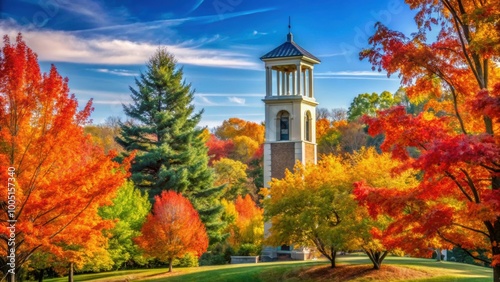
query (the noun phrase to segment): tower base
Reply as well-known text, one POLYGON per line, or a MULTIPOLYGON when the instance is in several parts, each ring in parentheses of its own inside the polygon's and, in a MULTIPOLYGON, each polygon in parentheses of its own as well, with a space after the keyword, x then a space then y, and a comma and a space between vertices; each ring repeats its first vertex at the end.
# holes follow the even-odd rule
POLYGON ((287 250, 281 250, 281 247, 277 247, 265 246, 261 253, 261 262, 281 261, 294 260, 308 260, 313 258, 313 254, 309 248, 303 247, 297 249, 287 250))

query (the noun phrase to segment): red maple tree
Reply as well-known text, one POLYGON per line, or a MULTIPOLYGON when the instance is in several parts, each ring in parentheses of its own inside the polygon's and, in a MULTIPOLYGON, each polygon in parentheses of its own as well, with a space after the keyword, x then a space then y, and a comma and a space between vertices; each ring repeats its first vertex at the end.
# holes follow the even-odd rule
POLYGON ((206 145, 208 148, 208 154, 210 158, 209 163, 211 166, 214 161, 218 161, 222 158, 227 158, 234 150, 234 144, 232 140, 222 140, 217 137, 213 134, 210 134, 207 141, 206 140, 206 145))
POLYGON ((144 251, 148 255, 158 259, 163 262, 168 262, 169 266, 169 272, 171 272, 173 260, 180 257, 189 252, 193 253, 199 256, 207 250, 208 246, 208 237, 206 233, 205 227, 201 221, 198 214, 188 199, 173 191, 163 191, 160 196, 155 196, 155 202, 152 213, 148 215, 146 221, 141 229, 142 235, 135 239, 138 244, 144 251))

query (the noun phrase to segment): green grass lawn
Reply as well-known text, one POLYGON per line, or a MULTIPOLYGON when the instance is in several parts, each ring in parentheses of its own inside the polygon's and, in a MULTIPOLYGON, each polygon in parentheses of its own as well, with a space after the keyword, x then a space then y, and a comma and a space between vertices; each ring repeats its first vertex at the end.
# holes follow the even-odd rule
MULTIPOLYGON (((316 261, 297 261, 231 265, 198 267, 192 268, 174 268, 174 273, 163 276, 167 269, 154 269, 107 272, 94 274, 76 275, 74 281, 151 281, 156 282, 160 281, 175 282, 181 281, 210 282, 232 282, 270 282, 285 281, 289 282, 302 281, 318 281, 322 279, 299 279, 298 274, 307 269, 318 266, 327 266, 330 262, 323 260, 316 261)), ((387 257, 382 265, 402 266, 428 273, 435 277, 408 281, 449 282, 467 282, 492 281, 492 269, 466 264, 447 262, 438 262, 434 260, 403 257, 387 257)), ((338 257, 337 264, 342 265, 356 265, 371 264, 366 256, 351 255, 338 257)), ((362 282, 367 281, 378 281, 371 278, 360 277, 350 281, 362 282)), ((58 282, 67 281, 67 278, 45 280, 51 282, 58 282)))

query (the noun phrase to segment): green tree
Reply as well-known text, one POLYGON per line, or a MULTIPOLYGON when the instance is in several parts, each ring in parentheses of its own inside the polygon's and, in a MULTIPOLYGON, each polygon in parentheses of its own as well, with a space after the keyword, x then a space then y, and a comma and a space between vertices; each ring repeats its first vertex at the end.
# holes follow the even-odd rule
POLYGON ((196 112, 193 103, 193 91, 190 84, 184 82, 182 68, 177 68, 174 56, 161 47, 149 60, 147 64, 147 72, 140 74, 140 79, 136 79, 137 89, 130 87, 133 104, 123 106, 125 113, 131 120, 121 124, 121 135, 116 138, 117 142, 126 150, 125 156, 135 151, 137 155, 131 167, 132 179, 136 187, 148 193, 151 201, 164 190, 171 190, 181 193, 191 201, 206 226, 211 243, 222 240, 221 230, 223 226, 219 219, 222 211, 219 199, 223 187, 213 187, 213 172, 208 166, 208 151, 203 138, 203 129, 197 127, 203 111, 196 112))
POLYGON ((366 93, 360 94, 355 97, 349 108, 347 113, 349 121, 353 121, 366 114, 367 115, 374 116, 377 110, 387 109, 402 102, 400 96, 393 95, 388 91, 383 91, 380 95, 375 92, 371 94, 366 93))
POLYGON ((99 214, 103 219, 117 220, 113 228, 104 232, 111 236, 108 242, 108 251, 114 262, 115 269, 123 267, 126 262, 132 262, 142 265, 146 262, 139 249, 133 241, 134 238, 140 235, 141 228, 151 207, 147 194, 141 195, 140 191, 136 189, 131 181, 127 181, 119 190, 116 196, 113 200, 113 205, 100 207, 99 214))

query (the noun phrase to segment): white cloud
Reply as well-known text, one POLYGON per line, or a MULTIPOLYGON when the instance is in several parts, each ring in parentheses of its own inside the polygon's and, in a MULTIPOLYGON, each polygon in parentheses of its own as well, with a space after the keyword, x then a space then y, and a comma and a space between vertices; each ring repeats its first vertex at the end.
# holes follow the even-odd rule
POLYGON ((377 72, 371 71, 336 71, 338 72, 331 71, 327 71, 329 72, 319 72, 314 74, 317 76, 384 76, 385 74, 377 72))
POLYGON ((205 96, 199 95, 200 96, 196 96, 201 100, 202 103, 194 103, 197 104, 199 106, 211 106, 215 105, 215 103, 211 101, 207 98, 205 96))
MULTIPOLYGON (((9 35, 12 42, 19 31, 23 32, 23 38, 31 49, 35 51, 41 61, 56 62, 65 62, 87 64, 130 65, 143 65, 159 46, 153 43, 134 41, 109 37, 102 37, 86 38, 70 32, 47 30, 26 30, 19 26, 13 26, 6 21, 0 21, 0 33, 9 35)), ((164 45, 169 51, 173 53, 180 64, 186 64, 211 67, 234 68, 261 70, 261 66, 246 54, 223 50, 201 48, 197 46, 187 46, 182 44, 164 45)))
POLYGON ((244 105, 245 104, 245 100, 244 98, 240 98, 232 96, 233 97, 227 97, 229 101, 240 105, 244 105))
POLYGON ((330 57, 341 56, 351 54, 348 52, 341 52, 337 53, 330 53, 317 55, 317 57, 321 58, 326 57, 330 57))
MULTIPOLYGON (((220 126, 222 124, 222 120, 203 119, 202 117, 202 119, 198 125, 198 126, 202 127, 206 127, 210 129, 213 128, 220 126)), ((244 119, 251 122, 259 123, 257 124, 259 124, 264 121, 264 115, 260 116, 263 118, 259 119, 244 119)), ((230 116, 226 116, 226 118, 230 118, 232 116, 228 115, 230 116)))
MULTIPOLYGON (((21 0, 21 1, 35 5, 40 9, 45 12, 47 16, 52 17, 57 16, 62 10, 78 20, 80 22, 87 22, 99 26, 111 24, 118 22, 123 22, 123 20, 129 17, 128 11, 124 7, 109 9, 100 2, 92 0, 80 0, 76 1, 66 0, 39 1, 35 0, 21 0)), ((32 27, 37 26, 34 20, 31 24, 32 27)))
POLYGON ((245 94, 237 93, 195 93, 195 96, 199 96, 216 97, 230 97, 234 96, 249 97, 264 97, 265 95, 266 94, 256 93, 249 93, 245 94))
POLYGON ((129 70, 121 69, 112 69, 100 68, 98 69, 90 69, 92 70, 103 73, 107 73, 120 76, 137 76, 140 74, 129 70))
POLYGON ((320 79, 332 79, 353 80, 399 80, 395 78, 387 78, 386 74, 378 72, 372 71, 328 71, 326 72, 321 72, 315 73, 315 78, 320 79))
POLYGON ((101 4, 95 1, 89 0, 78 0, 80 1, 61 1, 65 3, 62 3, 59 7, 67 11, 79 16, 79 20, 80 19, 92 22, 99 24, 107 24, 113 21, 109 17, 110 13, 105 8, 101 6, 101 4))
POLYGON ((92 104, 105 105, 116 105, 129 104, 132 102, 130 101, 126 101, 108 100, 93 100, 92 104))
POLYGON ((70 92, 75 94, 77 97, 96 98, 103 98, 116 100, 119 99, 123 100, 124 99, 129 99, 130 97, 130 92, 117 92, 103 91, 99 91, 82 89, 74 88, 76 89, 71 89, 70 92))
POLYGON ((399 80, 394 78, 380 77, 363 77, 351 76, 353 77, 345 76, 318 76, 320 77, 316 77, 316 79, 332 79, 351 80, 385 80, 383 81, 391 80, 395 80, 393 81, 399 80))
POLYGON ((254 30, 252 34, 255 36, 260 35, 266 35, 269 33, 265 32, 260 32, 256 30, 254 30))
MULTIPOLYGON (((238 113, 238 116, 255 116, 264 118, 264 113, 238 113)), ((205 114, 202 116, 207 117, 226 117, 228 116, 227 112, 226 114, 205 114)))
POLYGON ((93 104, 98 105, 113 105, 130 104, 132 101, 129 93, 114 92, 100 91, 88 90, 76 89, 72 89, 70 92, 75 94, 80 103, 86 103, 89 99, 93 99, 93 104))

